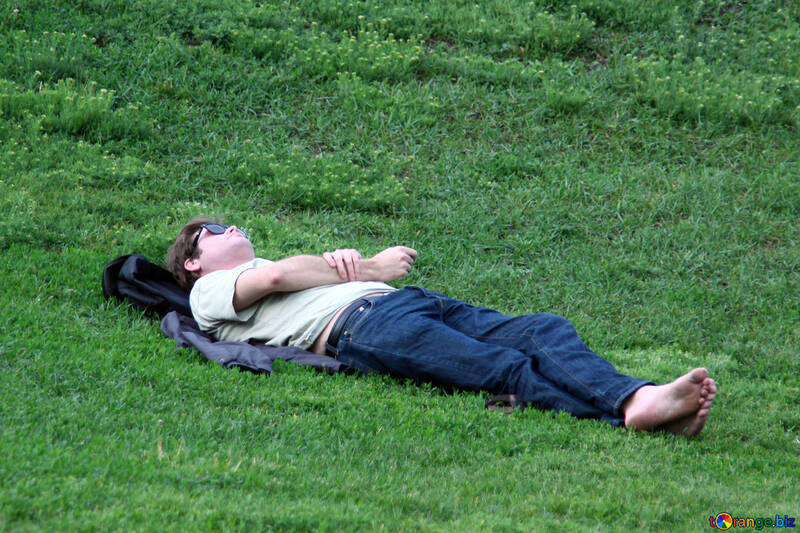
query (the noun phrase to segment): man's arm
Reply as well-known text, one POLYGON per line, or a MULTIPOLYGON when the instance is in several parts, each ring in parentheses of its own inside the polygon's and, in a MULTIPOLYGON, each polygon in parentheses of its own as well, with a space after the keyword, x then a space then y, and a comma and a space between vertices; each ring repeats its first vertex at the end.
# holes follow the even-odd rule
MULTIPOLYGON (((337 269, 332 267, 326 259, 318 256, 302 255, 284 259, 263 267, 246 270, 237 279, 233 301, 234 308, 237 312, 248 307, 273 292, 293 292, 319 286, 344 282, 337 269)), ((418 254, 414 249, 402 246, 387 249, 368 259, 359 259, 358 281, 390 281, 405 276, 409 271, 418 254)))

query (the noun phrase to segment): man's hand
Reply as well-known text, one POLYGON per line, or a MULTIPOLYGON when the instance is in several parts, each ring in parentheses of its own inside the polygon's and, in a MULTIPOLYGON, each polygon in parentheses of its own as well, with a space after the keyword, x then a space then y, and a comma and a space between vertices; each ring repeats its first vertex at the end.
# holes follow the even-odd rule
POLYGON ((403 246, 395 246, 397 247, 388 248, 368 259, 361 262, 362 270, 361 279, 388 282, 403 277, 407 275, 417 257, 417 251, 411 248, 403 246))
POLYGON ((408 274, 417 256, 416 250, 403 246, 388 248, 368 259, 363 259, 359 252, 353 249, 338 249, 332 252, 325 252, 322 256, 330 268, 335 269, 342 281, 389 281, 403 277, 408 274))
POLYGON ((332 252, 324 252, 322 256, 331 268, 335 268, 340 278, 344 281, 355 281, 359 280, 361 255, 356 249, 338 249, 332 252))

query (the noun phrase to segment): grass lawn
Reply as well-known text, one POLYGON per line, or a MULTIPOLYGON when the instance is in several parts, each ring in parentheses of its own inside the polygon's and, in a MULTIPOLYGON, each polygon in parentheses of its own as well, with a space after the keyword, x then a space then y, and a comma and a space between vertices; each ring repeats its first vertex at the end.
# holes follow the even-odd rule
POLYGON ((666 0, 652 4, 623 0, 446 2, 442 0, 342 1, 27 0, 0 5, 0 254, 0 531, 350 531, 609 531, 709 529, 710 516, 793 518, 800 514, 800 378, 800 4, 792 0, 666 0), (371 376, 330 376, 282 363, 271 376, 225 370, 162 336, 157 321, 101 296, 100 273, 108 260, 136 251, 159 263, 183 222, 198 214, 219 215, 247 230, 260 256, 274 258, 351 246, 369 256, 390 245, 405 244, 421 252, 413 272, 402 281, 511 313, 550 311, 569 317, 588 344, 625 372, 663 382, 701 364, 718 380, 719 393, 704 433, 693 439, 635 432, 530 409, 507 416, 482 409, 485 396, 371 376))

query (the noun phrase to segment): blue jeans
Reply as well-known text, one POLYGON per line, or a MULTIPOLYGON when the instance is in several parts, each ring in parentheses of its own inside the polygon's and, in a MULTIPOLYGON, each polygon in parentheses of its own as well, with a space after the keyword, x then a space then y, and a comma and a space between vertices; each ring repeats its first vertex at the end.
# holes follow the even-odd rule
POLYGON ((543 409, 569 412, 575 417, 601 419, 613 425, 623 425, 620 406, 638 388, 651 382, 622 375, 608 362, 591 351, 582 341, 569 321, 554 314, 535 314, 512 317, 487 308, 474 306, 419 287, 407 287, 370 301, 347 319, 337 347, 337 359, 367 373, 374 372, 439 384, 465 390, 482 390, 497 394, 515 394, 543 409))

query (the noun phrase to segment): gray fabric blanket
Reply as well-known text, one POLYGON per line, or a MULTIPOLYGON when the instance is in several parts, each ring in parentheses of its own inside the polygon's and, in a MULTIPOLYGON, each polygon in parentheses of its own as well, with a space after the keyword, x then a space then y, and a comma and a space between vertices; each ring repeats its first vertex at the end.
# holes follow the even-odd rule
POLYGON ((197 324, 191 317, 172 311, 165 315, 161 322, 161 330, 167 336, 176 340, 178 348, 194 347, 208 359, 216 362, 226 368, 237 368, 257 373, 272 373, 272 361, 279 359, 313 367, 330 373, 351 372, 353 368, 327 356, 319 355, 294 347, 278 347, 266 345, 257 341, 244 342, 216 341, 207 334, 200 330, 197 324))

